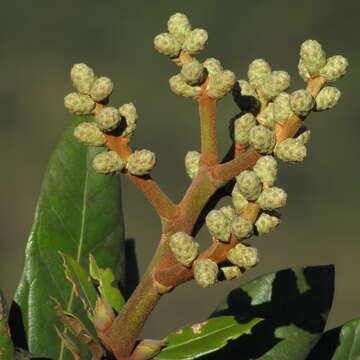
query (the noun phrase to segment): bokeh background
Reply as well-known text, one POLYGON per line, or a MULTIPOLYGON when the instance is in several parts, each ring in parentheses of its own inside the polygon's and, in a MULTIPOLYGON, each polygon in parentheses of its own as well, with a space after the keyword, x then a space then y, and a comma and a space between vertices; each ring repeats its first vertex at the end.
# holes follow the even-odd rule
MULTIPOLYGON (((187 323, 204 319, 224 297, 228 290, 262 274, 295 265, 312 265, 334 263, 336 267, 336 293, 328 328, 360 315, 360 255, 359 220, 360 216, 359 165, 359 92, 360 72, 359 21, 360 5, 358 1, 318 0, 288 1, 218 1, 212 0, 178 1, 65 0, 59 1, 40 0, 28 1, 15 0, 2 3, 0 33, 1 170, 0 237, 0 286, 10 300, 14 292, 22 270, 24 247, 32 224, 38 193, 49 156, 64 128, 72 117, 63 107, 63 96, 72 90, 68 73, 73 63, 84 62, 92 66, 98 74, 111 77, 117 85, 111 103, 118 105, 131 101, 135 103, 141 116, 132 147, 153 149, 159 158, 154 176, 175 201, 179 201, 189 183, 183 167, 186 151, 199 149, 199 128, 196 103, 177 96, 169 91, 168 78, 178 71, 174 64, 153 49, 153 37, 166 29, 166 21, 171 14, 179 11, 188 14, 193 26, 207 29, 209 34, 208 48, 199 57, 217 57, 240 78, 245 78, 248 64, 255 58, 264 58, 276 69, 289 71, 292 76, 292 90, 305 86, 297 73, 299 45, 306 39, 318 39, 330 55, 342 54, 350 60, 348 75, 336 83, 344 95, 338 106, 332 111, 312 114, 306 123, 313 132, 306 162, 296 165, 282 165, 278 184, 286 189, 289 195, 288 205, 283 211, 283 223, 273 234, 250 241, 260 250, 261 263, 239 280, 220 284, 208 290, 201 289, 193 283, 186 284, 163 298, 144 329, 144 335, 153 338, 160 337, 187 323)), ((123 178, 123 196, 127 236, 135 238, 141 272, 143 272, 158 241, 160 224, 150 206, 127 180, 123 178)), ((239 110, 229 95, 218 106, 218 125, 220 149, 224 153, 229 146, 228 121, 239 110)), ((210 239, 203 230, 198 236, 204 247, 210 239)))

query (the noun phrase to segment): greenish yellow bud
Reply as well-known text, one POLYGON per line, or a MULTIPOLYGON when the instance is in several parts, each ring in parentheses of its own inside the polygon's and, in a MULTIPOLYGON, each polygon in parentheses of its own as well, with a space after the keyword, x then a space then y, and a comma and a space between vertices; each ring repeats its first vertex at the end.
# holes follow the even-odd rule
POLYGON ((118 127, 121 117, 120 119, 120 115, 119 111, 115 108, 113 107, 104 107, 95 115, 95 119, 98 126, 102 131, 111 131, 118 127))
POLYGON ((64 106, 72 113, 78 115, 86 115, 90 114, 95 107, 95 102, 87 95, 80 94, 75 92, 69 94, 65 96, 64 101, 64 106))
POLYGON ((255 90, 251 84, 245 80, 238 80, 232 90, 232 94, 235 102, 241 109, 245 111, 249 111, 258 109, 259 105, 259 101, 258 96, 255 90))
POLYGON ((229 242, 230 238, 230 228, 231 224, 230 219, 226 216, 225 216, 223 212, 219 210, 211 210, 206 217, 206 223, 208 230, 212 236, 219 240, 223 242, 229 242))
POLYGON ((98 102, 104 100, 110 96, 112 92, 114 87, 113 83, 109 78, 105 77, 98 77, 100 78, 96 79, 92 86, 90 91, 90 95, 93 99, 94 100, 98 102))
POLYGON ((170 17, 167 24, 169 33, 181 44, 183 43, 186 37, 189 33, 191 30, 191 25, 186 15, 181 13, 176 13, 170 17))
POLYGON ((138 115, 135 107, 133 103, 128 103, 123 105, 119 108, 119 112, 122 117, 124 117, 127 125, 123 132, 122 131, 122 136, 131 136, 136 129, 136 122, 138 118, 138 115))
POLYGON ((125 164, 125 163, 118 154, 114 151, 108 151, 106 152, 102 152, 96 155, 94 159, 93 160, 92 165, 96 172, 99 173, 106 174, 110 174, 115 173, 122 170, 124 168, 125 164))
POLYGON ((296 140, 303 144, 305 144, 310 140, 311 136, 311 131, 309 130, 305 130, 307 131, 302 132, 300 135, 296 137, 296 140))
POLYGON ((230 206, 224 206, 219 210, 230 220, 232 220, 236 215, 236 213, 235 209, 230 206))
POLYGON ((265 188, 260 195, 256 202, 263 210, 272 210, 280 208, 286 206, 287 196, 286 192, 282 189, 277 187, 268 187, 270 188, 265 188))
POLYGON ((300 56, 302 60, 310 75, 313 75, 319 72, 320 69, 323 68, 326 63, 326 54, 322 48, 321 44, 314 40, 307 40, 302 43, 300 51, 300 56))
POLYGON ((316 110, 318 111, 330 109, 336 106, 341 96, 341 92, 335 87, 331 86, 326 86, 320 91, 316 97, 315 101, 316 103, 316 110))
POLYGON ((131 174, 141 176, 149 174, 154 167, 156 163, 156 157, 154 153, 148 150, 144 149, 137 151, 133 152, 129 157, 126 166, 126 168, 131 174))
POLYGON ((242 195, 237 186, 234 186, 231 197, 232 197, 232 202, 237 212, 241 212, 246 206, 248 203, 248 202, 244 196, 242 195))
POLYGON ((284 124, 288 118, 289 118, 292 113, 292 109, 290 103, 290 96, 288 93, 282 92, 274 99, 273 106, 273 112, 275 121, 281 123, 279 124, 284 124))
POLYGON ((106 141, 104 134, 102 133, 95 123, 83 122, 78 125, 74 130, 74 135, 80 143, 81 143, 88 146, 104 146, 106 141))
POLYGON ((290 85, 290 75, 285 71, 274 71, 261 82, 258 85, 261 92, 266 98, 270 100, 274 98, 279 94, 284 91, 288 89, 290 85))
POLYGON ((258 160, 253 168, 253 170, 258 177, 264 185, 271 186, 273 185, 277 178, 278 166, 276 159, 272 156, 263 156, 258 160))
POLYGON ((97 331, 102 332, 103 332, 110 328, 116 316, 112 308, 108 302, 104 299, 100 297, 97 297, 96 304, 94 311, 94 314, 93 323, 97 331))
POLYGON ((293 112, 294 112, 298 115, 302 116, 306 116, 312 109, 314 106, 314 100, 310 93, 304 89, 300 89, 295 91, 291 94, 290 100, 290 104, 293 112))
POLYGON ((227 93, 231 91, 234 86, 236 79, 235 74, 229 70, 224 70, 226 71, 209 76, 209 80, 207 88, 207 92, 209 96, 216 99, 220 99, 224 97, 227 93))
POLYGON ((271 73, 271 68, 270 66, 265 60, 261 59, 257 59, 250 63, 248 70, 248 76, 250 84, 254 85, 258 85, 262 83, 271 73))
POLYGON ((246 218, 242 216, 237 216, 232 220, 231 225, 231 234, 233 234, 237 239, 241 240, 247 238, 251 236, 253 232, 253 225, 251 221, 246 218))
POLYGON ((262 190, 262 185, 260 180, 258 176, 253 171, 249 170, 245 170, 240 173, 240 175, 236 177, 236 185, 241 194, 248 200, 253 201, 251 200, 256 200, 260 194, 262 190))
POLYGON ((274 112, 274 106, 272 102, 270 102, 266 107, 260 114, 258 118, 258 122, 262 125, 271 129, 272 129, 275 123, 274 112))
POLYGON ((196 85, 200 84, 204 81, 206 74, 204 66, 198 61, 194 60, 183 65, 181 72, 182 75, 186 83, 190 85, 196 85))
POLYGON ((181 50, 181 45, 176 39, 174 36, 168 33, 162 33, 157 35, 154 39, 154 45, 156 50, 160 53, 167 56, 174 57, 178 56, 181 50))
POLYGON ((220 268, 223 273, 226 280, 232 280, 241 276, 241 271, 239 267, 237 266, 225 266, 220 268))
POLYGON ((194 241, 193 237, 183 232, 177 232, 172 235, 169 240, 169 246, 174 255, 178 262, 187 267, 191 266, 192 263, 198 255, 198 251, 199 245, 198 243, 194 241))
POLYGON ((245 113, 235 120, 234 125, 234 140, 235 142, 243 145, 247 145, 249 141, 249 138, 250 130, 257 124, 256 119, 252 113, 245 113))
POLYGON ((303 60, 300 58, 298 65, 298 72, 301 78, 307 83, 311 76, 308 70, 305 65, 303 60))
POLYGON ((216 263, 208 259, 200 259, 194 262, 194 278, 197 283, 202 287, 205 288, 209 287, 213 285, 217 282, 218 273, 219 271, 218 267, 216 263))
POLYGON ((274 230, 279 225, 280 221, 279 217, 272 216, 268 214, 263 212, 259 217, 255 223, 255 226, 259 235, 264 235, 274 230))
POLYGON ((307 154, 306 146, 295 138, 289 138, 277 144, 274 151, 275 155, 280 159, 285 162, 299 162, 303 161, 307 154))
POLYGON ((200 95, 201 89, 200 87, 196 86, 191 86, 186 83, 183 76, 181 74, 177 74, 179 75, 172 76, 169 81, 170 87, 173 92, 178 95, 186 97, 195 97, 200 95))
POLYGON ((220 61, 218 59, 214 58, 209 58, 204 61, 203 65, 206 69, 209 75, 213 75, 217 73, 223 72, 223 68, 220 61))
POLYGON ((190 151, 186 154, 185 161, 185 166, 186 172, 191 179, 193 179, 197 176, 199 169, 199 164, 201 155, 199 152, 195 151, 190 151))
POLYGON ((336 55, 328 58, 326 64, 320 71, 320 75, 324 76, 328 81, 334 81, 345 75, 348 65, 348 60, 344 57, 340 55, 336 55))
POLYGON ((202 29, 195 29, 191 31, 190 31, 186 37, 182 46, 182 49, 190 54, 196 54, 203 50, 205 46, 208 39, 208 34, 206 30, 202 29))
POLYGON ((227 256, 227 259, 232 263, 242 268, 249 269, 255 266, 259 261, 257 248, 252 247, 241 244, 237 244, 234 248, 230 250, 227 256))
POLYGON ((276 142, 276 140, 275 133, 270 129, 261 125, 260 125, 253 127, 250 131, 249 138, 249 142, 255 149, 257 151, 262 154, 271 154, 275 146, 276 142))
POLYGON ((93 69, 84 63, 74 64, 73 66, 70 73, 73 84, 76 89, 81 93, 88 93, 90 90, 92 85, 95 80, 95 75, 93 69))

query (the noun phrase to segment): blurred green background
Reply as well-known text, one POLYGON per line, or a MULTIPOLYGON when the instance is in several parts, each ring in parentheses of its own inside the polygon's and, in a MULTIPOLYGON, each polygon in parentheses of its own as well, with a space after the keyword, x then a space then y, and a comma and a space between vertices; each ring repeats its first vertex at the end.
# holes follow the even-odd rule
MULTIPOLYGON (((298 52, 301 42, 310 38, 320 41, 329 55, 344 54, 350 61, 349 73, 336 84, 344 94, 337 108, 332 111, 312 114, 307 123, 313 133, 306 162, 296 165, 282 165, 279 183, 289 194, 288 206, 283 211, 283 223, 275 233, 250 241, 260 249, 261 263, 237 281, 223 283, 205 291, 192 283, 186 284, 163 298, 144 329, 144 336, 157 338, 187 323, 204 319, 224 297, 229 289, 265 273, 295 265, 312 265, 334 263, 336 267, 336 294, 328 328, 360 315, 360 284, 356 279, 360 272, 359 205, 360 201, 359 180, 359 121, 358 117, 360 72, 359 23, 360 5, 358 1, 317 0, 289 1, 217 1, 213 0, 181 1, 133 1, 45 0, 23 1, 16 0, 2 4, 0 40, 0 77, 2 134, 1 149, 1 196, 0 285, 9 299, 13 294, 22 270, 24 246, 30 231, 41 182, 48 158, 63 130, 72 117, 63 107, 63 96, 72 90, 68 74, 73 63, 84 62, 93 67, 97 74, 111 77, 117 86, 111 101, 118 106, 130 101, 135 103, 141 116, 132 147, 150 149, 156 152, 159 161, 154 176, 175 201, 179 200, 189 183, 183 167, 183 160, 187 151, 199 148, 197 108, 195 102, 176 96, 168 89, 168 78, 178 71, 175 65, 152 49, 155 34, 165 31, 168 17, 178 11, 187 13, 194 27, 207 28, 209 35, 208 47, 199 57, 217 57, 240 78, 245 78, 248 64, 255 58, 265 58, 275 70, 288 70, 293 77, 292 90, 305 86, 297 73, 298 52)), ((142 272, 158 242, 160 224, 150 206, 127 180, 123 178, 123 195, 127 236, 135 238, 142 272)), ((220 151, 225 152, 229 144, 227 121, 239 110, 229 96, 220 102, 218 109, 220 151)), ((209 238, 203 230, 198 237, 205 247, 209 238)))

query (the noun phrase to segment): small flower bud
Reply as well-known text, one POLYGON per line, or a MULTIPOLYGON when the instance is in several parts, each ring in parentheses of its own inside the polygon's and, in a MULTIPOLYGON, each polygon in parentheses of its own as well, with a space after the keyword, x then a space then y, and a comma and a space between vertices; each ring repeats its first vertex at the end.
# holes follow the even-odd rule
POLYGON ((236 215, 236 213, 235 209, 230 206, 224 206, 219 210, 230 220, 232 220, 236 215))
POLYGON ((287 194, 286 193, 283 189, 276 187, 271 187, 269 188, 265 188, 260 195, 256 202, 263 210, 272 210, 283 207, 286 205, 287 198, 287 194))
POLYGON ((272 99, 282 92, 288 89, 290 85, 290 75, 285 71, 274 71, 261 82, 258 85, 261 92, 267 99, 272 99))
POLYGON ((186 15, 181 13, 176 13, 170 17, 167 24, 169 33, 181 44, 183 43, 186 37, 189 33, 191 30, 191 25, 186 15))
POLYGON ((224 97, 228 92, 230 92, 234 85, 236 80, 235 74, 232 71, 228 70, 224 70, 226 71, 209 76, 209 80, 207 88, 207 92, 209 96, 216 99, 220 99, 224 97))
POLYGON ((145 175, 150 173, 150 172, 154 167, 156 163, 156 158, 154 153, 148 150, 144 149, 137 151, 133 152, 129 157, 126 166, 126 168, 131 174, 141 176, 145 175))
POLYGON ((232 193, 232 202, 237 212, 241 212, 245 207, 248 203, 248 202, 244 196, 242 195, 237 186, 234 186, 232 193))
POLYGON ((242 268, 248 269, 255 266, 259 261, 258 254, 258 252, 256 248, 248 246, 241 244, 237 244, 235 247, 230 250, 227 256, 227 259, 232 263, 242 268))
POLYGON ((175 57, 180 53, 181 49, 181 45, 176 39, 174 36, 168 33, 162 33, 157 35, 154 39, 154 45, 156 50, 160 53, 167 56, 174 57, 175 57))
POLYGON ((90 90, 92 85, 95 80, 95 75, 93 69, 84 63, 74 64, 73 66, 70 73, 73 84, 76 89, 81 93, 88 93, 90 90))
POLYGON ((206 69, 209 75, 213 75, 217 73, 223 72, 223 68, 220 61, 217 59, 213 58, 209 58, 204 61, 203 65, 206 69))
POLYGON ((322 48, 321 44, 314 40, 307 40, 302 43, 300 51, 300 56, 302 60, 310 75, 314 75, 322 68, 323 68, 326 63, 326 54, 322 48))
POLYGON ((248 76, 249 80, 252 85, 258 85, 263 82, 264 79, 268 77, 271 73, 271 69, 270 66, 265 60, 261 59, 257 59, 250 63, 248 70, 248 76))
POLYGON ((233 234, 237 239, 241 240, 247 238, 251 236, 253 232, 253 225, 251 221, 246 218, 242 216, 236 216, 231 223, 231 234, 233 234))
POLYGON ((202 29, 195 29, 191 31, 190 31, 188 35, 186 37, 182 46, 182 49, 190 54, 196 54, 203 50, 205 46, 208 39, 208 34, 206 30, 202 29))
POLYGON ((189 267, 198 255, 199 244, 193 240, 191 236, 183 232, 177 232, 172 235, 169 240, 169 244, 170 248, 178 262, 187 267, 189 267))
POLYGON ((224 213, 219 210, 211 210, 206 217, 206 223, 208 230, 212 236, 219 240, 223 242, 229 242, 230 238, 230 228, 231 224, 229 218, 223 214, 224 213))
POLYGON ((258 122, 262 125, 271 129, 272 129, 275 123, 274 113, 273 108, 274 110, 274 106, 272 102, 271 101, 261 113, 258 119, 258 122))
POLYGON ((124 117, 126 122, 127 126, 123 132, 122 131, 122 136, 131 136, 136 129, 136 122, 138 118, 138 115, 135 107, 133 103, 123 104, 119 109, 119 112, 122 117, 124 117))
POLYGON ((204 80, 206 75, 204 67, 199 61, 195 60, 194 60, 183 65, 181 72, 182 75, 186 83, 190 85, 196 85, 201 84, 204 80))
POLYGON ((87 95, 80 94, 75 92, 69 94, 65 96, 64 101, 64 106, 72 113, 78 115, 86 115, 90 114, 93 109, 95 108, 95 102, 87 95))
POLYGON ((326 86, 320 91, 316 97, 315 101, 316 103, 316 110, 318 111, 330 109, 336 106, 341 96, 341 92, 335 87, 330 86, 326 86))
POLYGON ((276 140, 275 133, 271 130, 261 125, 260 125, 253 127, 250 131, 249 138, 249 142, 259 153, 264 154, 271 154, 273 150, 276 143, 276 140))
POLYGON ((98 102, 104 100, 110 96, 112 92, 114 87, 113 83, 109 78, 105 77, 98 77, 100 78, 96 79, 92 86, 90 91, 90 95, 93 99, 94 100, 98 102))
POLYGON ((304 82, 308 82, 311 76, 308 70, 305 65, 303 60, 300 58, 298 65, 298 72, 300 76, 304 81, 304 82))
POLYGON ((257 124, 256 119, 253 114, 249 113, 245 113, 235 120, 234 125, 234 140, 235 142, 243 145, 247 145, 249 141, 249 138, 250 130, 257 124))
POLYGON ((259 178, 264 185, 271 186, 273 185, 277 178, 278 166, 277 162, 273 156, 263 156, 258 160, 253 168, 253 170, 255 173, 259 178))
POLYGON ((345 75, 348 65, 348 60, 344 57, 340 55, 336 55, 328 58, 326 64, 320 71, 320 75, 324 76, 328 81, 334 81, 345 75))
POLYGON ((201 154, 199 152, 195 151, 190 151, 186 154, 185 161, 185 166, 186 172, 191 179, 193 179, 197 176, 199 169, 199 163, 201 154))
POLYGON ((208 259, 200 259, 194 262, 194 278, 195 280, 201 287, 206 288, 211 286, 215 284, 217 281, 218 271, 219 273, 218 267, 216 263, 208 259))
POLYGON ((281 123, 279 124, 284 124, 286 121, 290 116, 292 112, 292 110, 290 104, 290 96, 288 93, 282 92, 274 99, 273 105, 273 109, 274 117, 275 121, 281 123))
POLYGON ((262 213, 259 217, 255 223, 256 228, 259 235, 264 235, 274 230, 279 225, 280 221, 279 217, 272 216, 266 213, 262 213))
POLYGON ((295 91, 291 94, 290 100, 290 104, 293 111, 298 115, 306 116, 311 110, 313 108, 314 104, 314 100, 310 93, 304 89, 300 89, 295 91))
POLYGON ((241 194, 248 200, 256 200, 260 194, 262 190, 262 185, 260 180, 256 174, 253 171, 249 170, 245 170, 240 173, 240 175, 236 177, 236 185, 241 194))
POLYGON ((200 87, 196 86, 191 86, 186 83, 182 75, 178 74, 179 75, 172 76, 169 81, 170 87, 173 92, 178 95, 180 95, 186 97, 195 97, 200 95, 201 89, 200 87))
POLYGON ((303 132, 298 136, 297 135, 296 140, 305 145, 310 139, 311 137, 311 131, 309 130, 307 130, 303 132))
POLYGON ((241 110, 248 111, 258 109, 259 105, 259 101, 258 96, 255 90, 250 83, 245 80, 238 80, 232 90, 232 93, 234 100, 241 110))
POLYGON ((74 135, 80 143, 81 143, 88 146, 104 146, 106 141, 104 134, 102 133, 95 123, 85 122, 78 124, 78 126, 74 129, 74 135))
POLYGON ((99 128, 104 131, 111 131, 115 129, 119 125, 120 121, 120 114, 118 110, 116 108, 112 107, 104 107, 95 115, 95 119, 99 128))
POLYGON ((237 266, 225 266, 220 268, 223 273, 226 280, 232 280, 241 276, 241 271, 239 267, 237 266))
POLYGON ((120 171, 124 168, 125 164, 125 163, 118 154, 114 151, 109 151, 105 152, 102 152, 96 155, 94 159, 93 160, 92 165, 95 170, 97 173, 108 174, 114 173, 120 171))
POLYGON ((306 156, 307 152, 305 145, 301 142, 294 138, 289 138, 277 144, 274 151, 275 155, 280 159, 285 162, 299 162, 303 161, 306 156))

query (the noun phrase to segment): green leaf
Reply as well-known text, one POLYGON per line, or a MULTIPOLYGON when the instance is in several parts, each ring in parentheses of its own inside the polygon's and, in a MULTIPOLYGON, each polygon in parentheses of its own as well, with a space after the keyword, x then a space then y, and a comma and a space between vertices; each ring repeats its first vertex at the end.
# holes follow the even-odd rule
POLYGON ((213 316, 233 315, 243 317, 258 317, 266 319, 254 329, 251 336, 241 338, 231 343, 218 353, 203 358, 207 360, 215 359, 220 360, 233 358, 235 353, 238 360, 252 359, 263 360, 305 360, 310 351, 321 335, 331 306, 334 289, 334 269, 332 265, 321 266, 287 269, 262 276, 230 292, 225 303, 218 307, 213 316))
MULTIPOLYGON (((34 354, 59 360, 70 360, 71 356, 57 337, 54 326, 62 327, 55 314, 50 296, 58 299, 64 309, 75 314, 86 324, 89 322, 80 300, 71 291, 73 285, 64 277, 64 271, 59 251, 68 254, 78 261, 84 268, 88 268, 88 257, 90 253, 95 255, 100 266, 109 267, 122 277, 124 264, 123 253, 123 222, 122 218, 120 184, 119 176, 108 176, 96 174, 90 164, 95 155, 105 149, 87 147, 77 142, 73 135, 73 131, 76 125, 89 118, 81 117, 74 120, 66 130, 50 159, 43 183, 37 207, 34 224, 26 247, 25 266, 20 284, 17 290, 12 310, 12 324, 22 324, 26 334, 28 349, 34 354)), ((25 348, 23 333, 16 332, 16 346, 25 348)), ((83 346, 77 343, 85 359, 87 353, 83 346)))
POLYGON ((228 341, 249 333, 254 326, 262 320, 255 318, 248 322, 244 323, 239 322, 234 316, 226 316, 208 320, 182 329, 170 335, 165 340, 167 344, 156 357, 156 359, 170 360, 177 359, 188 360, 195 359, 218 350, 226 345, 228 341))
POLYGON ((0 290, 0 360, 15 360, 15 351, 10 334, 8 324, 8 314, 6 305, 5 300, 3 296, 0 290))
POLYGON ((94 257, 90 254, 89 260, 90 272, 91 277, 99 282, 98 291, 99 289, 100 294, 112 307, 114 309, 119 313, 124 303, 124 299, 119 290, 112 285, 115 281, 115 277, 113 273, 110 268, 102 269, 98 266, 94 257))

